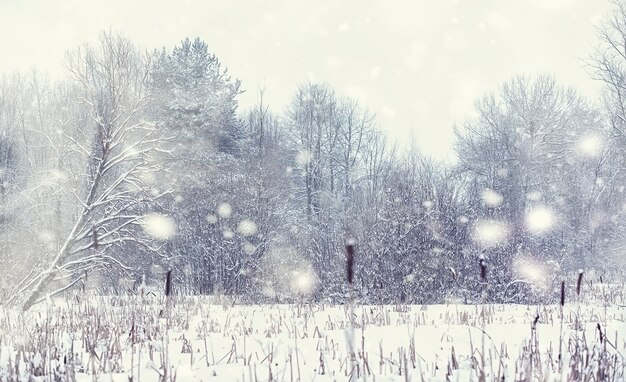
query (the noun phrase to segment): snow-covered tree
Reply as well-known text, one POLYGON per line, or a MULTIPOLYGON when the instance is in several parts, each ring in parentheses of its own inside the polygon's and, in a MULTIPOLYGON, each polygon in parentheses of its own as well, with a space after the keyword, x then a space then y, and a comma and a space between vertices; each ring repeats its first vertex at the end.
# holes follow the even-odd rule
POLYGON ((164 50, 154 53, 150 76, 150 85, 154 98, 150 106, 151 118, 159 129, 174 137, 169 143, 172 155, 166 159, 172 175, 166 179, 173 186, 174 192, 161 206, 162 210, 169 211, 178 223, 177 235, 167 248, 167 254, 171 259, 170 265, 186 270, 187 284, 196 292, 211 293, 217 286, 231 292, 233 276, 240 270, 241 246, 230 236, 236 232, 237 226, 233 224, 239 215, 231 212, 219 214, 218 210, 240 211, 235 196, 241 193, 242 181, 241 151, 240 142, 242 138, 241 124, 237 116, 237 96, 240 92, 240 82, 231 78, 216 56, 210 52, 206 42, 196 38, 184 40, 170 51, 164 50))
MULTIPOLYGON (((615 0, 613 11, 601 26, 598 31, 600 42, 594 53, 588 61, 592 77, 604 83, 603 96, 603 101, 610 129, 607 139, 603 142, 605 150, 603 157, 604 166, 610 169, 603 175, 597 187, 604 200, 604 209, 594 215, 595 221, 603 223, 610 222, 613 227, 603 232, 604 242, 597 249, 606 255, 603 263, 609 267, 623 269, 626 265, 623 254, 626 249, 626 231, 623 227, 626 220, 625 210, 626 196, 623 185, 626 180, 626 117, 626 53, 623 48, 626 44, 626 2, 615 0)), ((594 141, 588 141, 586 146, 593 145, 594 141)))
MULTIPOLYGON (((73 199, 73 204, 64 203, 64 214, 69 223, 58 238, 59 245, 47 254, 38 258, 30 273, 15 288, 15 298, 24 301, 23 308, 27 309, 48 294, 58 293, 83 280, 88 272, 95 269, 112 266, 117 269, 130 269, 126 263, 134 259, 123 251, 130 242, 155 249, 156 245, 143 235, 145 206, 156 201, 169 190, 167 186, 154 183, 153 173, 162 169, 158 157, 165 138, 159 130, 145 120, 145 110, 149 97, 147 85, 149 65, 146 58, 125 37, 105 32, 97 46, 85 46, 67 54, 72 88, 64 102, 74 105, 71 117, 57 132, 69 154, 64 159, 64 167, 58 178, 65 182, 57 191, 73 199)), ((58 151, 57 143, 50 138, 50 146, 58 151)))
POLYGON ((602 141, 605 133, 599 114, 573 90, 559 86, 551 77, 517 77, 501 86, 499 93, 482 98, 476 105, 477 117, 467 122, 463 129, 457 130, 457 153, 461 171, 467 175, 471 200, 467 211, 473 227, 473 236, 476 248, 489 256, 496 272, 491 275, 502 282, 515 276, 514 262, 518 259, 553 260, 572 267, 580 267, 582 260, 593 255, 593 244, 598 238, 593 229, 593 215, 598 205, 599 189, 596 181, 604 175, 602 148, 599 144, 596 152, 584 152, 585 140, 602 141))

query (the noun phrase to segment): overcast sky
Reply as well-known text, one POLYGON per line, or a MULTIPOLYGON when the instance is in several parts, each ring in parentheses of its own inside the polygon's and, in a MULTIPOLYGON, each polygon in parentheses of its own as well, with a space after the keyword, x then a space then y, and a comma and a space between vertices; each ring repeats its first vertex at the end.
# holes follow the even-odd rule
POLYGON ((308 80, 331 83, 339 93, 355 97, 377 115, 378 125, 405 145, 413 138, 422 152, 438 158, 449 158, 454 139, 452 125, 461 123, 471 112, 476 98, 497 88, 498 84, 518 74, 552 74, 563 84, 576 87, 582 94, 592 99, 598 96, 599 84, 591 80, 581 60, 589 55, 596 43, 595 28, 612 8, 608 0, 421 0, 387 1, 345 0, 268 1, 194 0, 179 1, 130 0, 0 0, 0 73, 35 67, 58 75, 62 71, 64 52, 85 42, 95 42, 101 30, 119 31, 144 48, 171 47, 184 38, 198 36, 205 40, 234 77, 240 78, 247 92, 240 98, 241 106, 248 107, 255 101, 259 84, 265 84, 266 97, 275 111, 283 111, 298 85, 308 80))

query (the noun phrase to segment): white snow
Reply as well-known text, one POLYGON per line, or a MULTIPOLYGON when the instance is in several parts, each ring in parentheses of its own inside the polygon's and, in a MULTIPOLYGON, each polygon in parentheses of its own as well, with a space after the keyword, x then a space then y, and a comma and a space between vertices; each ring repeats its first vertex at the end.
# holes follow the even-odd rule
POLYGON ((500 168, 496 173, 497 176, 501 178, 505 178, 508 177, 508 169, 506 168, 500 168))
POLYGON ((177 233, 177 226, 174 220, 169 216, 157 213, 152 213, 145 215, 141 218, 140 223, 145 233, 156 239, 163 240, 169 240, 177 233))
POLYGON ((37 238, 48 250, 53 250, 56 244, 56 236, 53 231, 46 230, 40 231, 37 238))
POLYGON ((224 219, 230 218, 232 214, 232 208, 230 204, 225 202, 218 204, 217 212, 220 217, 224 219))
POLYGON ((548 272, 547 265, 528 257, 523 257, 516 260, 514 264, 514 268, 519 275, 525 280, 532 283, 535 287, 543 287, 546 285, 548 272))
POLYGON ((529 201, 534 201, 536 202, 541 201, 542 197, 542 196, 541 192, 537 191, 532 191, 528 193, 526 197, 529 201))
POLYGON ((206 218, 207 222, 212 225, 217 223, 218 221, 218 217, 216 215, 212 214, 208 214, 206 218))
POLYGON ((507 223, 503 221, 492 219, 486 219, 484 220, 477 221, 474 227, 474 233, 473 238, 476 242, 485 247, 490 247, 499 245, 506 241, 510 233, 510 229, 507 223))
POLYGON ((489 207, 494 208, 501 206, 504 200, 504 197, 500 194, 492 189, 488 188, 486 188, 482 193, 481 197, 484 204, 489 207))
POLYGON ((245 219, 240 222, 239 222, 238 226, 237 231, 244 236, 251 236, 256 234, 257 232, 257 226, 252 220, 248 219, 245 219))
POLYGON ((253 254, 257 247, 254 245, 250 243, 244 243, 243 246, 243 252, 249 255, 253 254))
MULTIPOLYGON (((308 303, 300 294, 301 303, 289 305, 234 305, 231 296, 177 297, 168 308, 169 321, 158 317, 165 305, 161 297, 93 297, 84 299, 77 305, 62 300, 51 300, 48 305, 22 316, 20 312, 5 309, 0 312, 6 319, 0 325, 11 323, 13 330, 5 332, 0 349, 0 376, 8 373, 7 365, 17 365, 25 381, 32 367, 42 363, 63 373, 72 366, 77 381, 107 380, 118 381, 158 379, 168 358, 172 376, 181 381, 334 381, 477 381, 482 368, 487 380, 571 380, 577 367, 588 364, 580 373, 597 373, 600 360, 596 352, 602 351, 597 330, 598 321, 616 348, 606 345, 606 359, 613 363, 616 380, 623 380, 626 325, 623 320, 624 309, 614 304, 603 309, 602 301, 594 301, 590 286, 584 286, 582 303, 566 304, 563 310, 557 305, 355 305, 353 317, 347 306, 308 303), (36 328, 46 327, 55 333, 47 339, 60 353, 59 358, 49 359, 41 346, 36 328), (63 357, 71 347, 76 354, 72 364, 63 363, 63 357), (559 373, 558 350, 563 343, 563 370, 559 373), (577 345, 588 357, 578 360, 573 356, 577 345), (536 330, 530 328, 537 316, 536 330), (481 360, 482 352, 489 355, 481 360)), ((311 284, 307 274, 298 274, 293 285, 305 291, 311 284)), ((623 291, 623 286, 614 286, 616 292, 623 291)))
POLYGON ((528 231, 533 234, 541 234, 550 231, 553 227, 555 223, 555 219, 553 211, 548 207, 544 205, 540 205, 532 208, 526 213, 525 221, 528 231))
POLYGON ((602 147, 602 142, 600 138, 596 135, 587 135, 582 138, 578 143, 577 148, 578 153, 583 156, 588 157, 596 157, 600 154, 602 147))
POLYGON ((310 163, 312 159, 312 154, 307 150, 301 150, 297 155, 296 159, 296 163, 301 166, 304 166, 310 163))
POLYGON ((315 276, 309 271, 296 271, 298 270, 292 272, 292 289, 297 293, 301 295, 306 295, 311 293, 315 285, 315 276))

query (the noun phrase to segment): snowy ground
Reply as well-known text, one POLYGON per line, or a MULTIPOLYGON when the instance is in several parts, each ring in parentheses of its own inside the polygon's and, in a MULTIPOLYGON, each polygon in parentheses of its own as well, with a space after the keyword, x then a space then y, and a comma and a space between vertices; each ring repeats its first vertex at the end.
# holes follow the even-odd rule
MULTIPOLYGON (((625 380, 626 330, 623 292, 606 305, 599 299, 592 302, 565 304, 561 336, 561 306, 490 305, 356 306, 352 315, 349 306, 326 306, 314 304, 249 306, 231 306, 225 298, 222 303, 214 298, 178 298, 167 308, 163 298, 114 298, 94 297, 86 301, 65 301, 49 304, 25 315, 6 309, 0 310, 0 380, 28 380, 33 375, 57 375, 57 380, 158 381, 168 364, 173 381, 335 381, 357 380, 380 381, 478 381, 484 372, 486 380, 531 380, 531 374, 538 380, 552 381, 561 380, 625 380), (563 354, 563 373, 559 374, 558 353, 561 345, 563 354)), ((54 380, 41 377, 29 380, 54 380)))

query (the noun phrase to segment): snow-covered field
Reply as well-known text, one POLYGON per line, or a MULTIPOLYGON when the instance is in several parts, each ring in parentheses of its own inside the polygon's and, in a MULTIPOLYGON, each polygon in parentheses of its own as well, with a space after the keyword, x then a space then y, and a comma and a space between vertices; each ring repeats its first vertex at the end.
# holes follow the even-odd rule
POLYGON ((625 381, 626 330, 623 286, 612 288, 611 296, 595 294, 598 298, 565 304, 561 314, 561 306, 492 305, 364 306, 330 306, 315 304, 233 306, 227 297, 176 297, 167 302, 164 297, 96 297, 51 302, 25 314, 4 308, 0 312, 0 381, 93 381, 153 381, 164 380, 191 381, 425 381, 516 380, 595 380, 625 381), (559 372, 559 348, 563 352, 562 373, 559 372))

